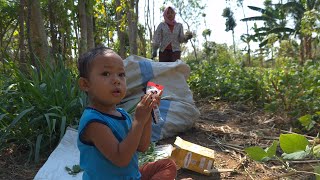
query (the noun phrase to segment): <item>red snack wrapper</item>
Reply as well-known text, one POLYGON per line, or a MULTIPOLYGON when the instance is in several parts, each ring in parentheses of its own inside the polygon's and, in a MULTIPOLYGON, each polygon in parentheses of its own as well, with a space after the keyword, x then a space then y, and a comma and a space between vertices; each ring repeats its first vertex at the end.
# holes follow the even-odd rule
POLYGON ((156 94, 162 95, 160 94, 160 92, 161 94, 164 88, 165 87, 159 84, 157 84, 153 82, 149 81, 147 84, 147 93, 152 90, 153 91, 152 93, 155 94, 154 92, 156 92, 156 94))
MULTIPOLYGON (((158 94, 160 97, 162 93, 162 92, 164 88, 165 87, 159 84, 157 84, 153 82, 148 82, 147 84, 146 93, 149 94, 147 93, 158 94)), ((152 114, 152 115, 154 122, 154 123, 158 123, 159 121, 163 121, 162 116, 161 118, 160 110, 158 106, 157 106, 153 109, 152 114)))

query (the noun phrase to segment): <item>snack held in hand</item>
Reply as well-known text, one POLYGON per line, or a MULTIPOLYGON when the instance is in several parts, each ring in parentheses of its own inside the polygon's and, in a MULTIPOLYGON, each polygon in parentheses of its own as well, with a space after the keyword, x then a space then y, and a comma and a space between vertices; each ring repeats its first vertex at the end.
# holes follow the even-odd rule
MULTIPOLYGON (((158 94, 160 97, 162 90, 163 92, 164 87, 161 85, 157 84, 153 82, 148 82, 147 85, 146 92, 147 94, 151 93, 154 94, 158 94)), ((158 123, 158 122, 163 120, 161 116, 160 111, 158 106, 157 106, 153 109, 152 113, 154 114, 152 114, 154 121, 154 123, 158 123)))

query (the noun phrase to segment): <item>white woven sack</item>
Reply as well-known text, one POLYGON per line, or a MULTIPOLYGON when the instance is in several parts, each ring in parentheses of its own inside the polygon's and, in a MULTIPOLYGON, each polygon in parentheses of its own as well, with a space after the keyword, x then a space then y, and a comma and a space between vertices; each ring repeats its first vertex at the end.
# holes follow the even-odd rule
POLYGON ((77 165, 79 165, 80 153, 77 147, 77 138, 78 134, 77 130, 72 128, 68 127, 63 137, 58 145, 55 149, 50 155, 46 162, 40 169, 37 173, 34 179, 35 180, 81 180, 83 172, 81 172, 75 175, 69 175, 65 168, 66 166, 72 169, 72 166, 77 165))
POLYGON ((126 71, 127 83, 127 93, 121 104, 119 106, 128 111, 138 103, 144 93, 143 89, 146 85, 148 81, 151 81, 164 86, 164 90, 162 96, 160 106, 160 110, 163 120, 157 124, 153 124, 152 141, 157 141, 165 138, 174 136, 180 132, 184 132, 192 127, 196 119, 199 117, 200 113, 194 102, 192 93, 186 81, 190 74, 190 68, 187 64, 180 60, 173 62, 155 62, 149 59, 133 55, 125 59, 124 62, 126 71))

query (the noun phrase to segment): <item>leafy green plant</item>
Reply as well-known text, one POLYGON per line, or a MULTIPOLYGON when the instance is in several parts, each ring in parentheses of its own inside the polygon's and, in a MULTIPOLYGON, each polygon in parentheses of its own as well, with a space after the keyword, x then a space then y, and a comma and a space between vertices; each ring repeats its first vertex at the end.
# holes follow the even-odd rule
POLYGON ((299 119, 298 117, 298 120, 304 128, 308 131, 309 131, 315 127, 315 125, 319 124, 320 122, 320 111, 317 111, 316 113, 312 115, 308 114, 305 115, 300 117, 299 119))
POLYGON ((25 145, 30 153, 29 160, 33 157, 36 162, 39 161, 41 152, 48 152, 54 148, 63 136, 68 125, 69 126, 76 127, 86 100, 85 95, 79 91, 76 80, 76 76, 71 69, 65 67, 63 60, 60 58, 54 68, 48 63, 37 69, 31 65, 27 73, 20 71, 18 67, 12 62, 6 62, 10 69, 4 82, 0 92, 1 96, 0 102, 2 105, 0 109, 0 150, 8 148, 13 144, 25 145))
MULTIPOLYGON (((260 146, 256 146, 245 148, 245 151, 250 158, 256 161, 264 162, 265 161, 274 160, 278 160, 284 164, 288 169, 292 169, 284 162, 287 160, 296 160, 303 159, 307 157, 311 157, 310 158, 314 157, 319 157, 320 153, 320 145, 310 144, 307 138, 306 139, 303 135, 297 134, 281 134, 279 139, 279 143, 278 141, 274 141, 272 145, 264 150, 260 146), (278 145, 279 145, 282 151, 281 157, 277 155, 277 149, 278 145)), ((320 166, 316 166, 315 169, 315 173, 316 175, 319 171, 320 166)))
POLYGON ((303 136, 299 134, 281 134, 280 137, 280 146, 284 153, 282 155, 283 158, 286 159, 302 159, 308 156, 310 153, 309 141, 303 136))
MULTIPOLYGON (((188 80, 188 83, 195 96, 200 98, 207 97, 235 102, 252 102, 263 107, 267 110, 273 112, 284 112, 292 117, 297 118, 307 114, 313 114, 320 110, 320 76, 318 72, 320 71, 320 63, 316 61, 307 61, 305 65, 301 66, 294 62, 289 62, 281 66, 273 68, 243 67, 239 64, 235 63, 218 60, 215 62, 211 59, 201 61, 201 63, 190 60, 188 63, 191 68, 191 74, 188 80)), ((313 128, 311 123, 307 130, 313 128)), ((311 117, 316 119, 316 114, 311 117)), ((308 124, 308 122, 303 122, 308 124)))
POLYGON ((276 157, 276 150, 279 143, 281 150, 284 152, 281 156, 284 159, 302 159, 308 156, 313 154, 313 150, 312 152, 313 147, 310 147, 310 143, 309 142, 303 135, 297 134, 281 134, 279 140, 279 142, 278 141, 274 141, 272 145, 264 151, 261 147, 255 146, 246 148, 245 151, 248 155, 248 156, 254 160, 259 161, 265 161, 269 160, 274 157, 276 157))
POLYGON ((265 150, 258 146, 249 147, 245 149, 245 151, 251 159, 258 161, 267 161, 275 157, 276 155, 276 150, 279 143, 278 141, 274 141, 272 145, 269 147, 265 149, 265 150))

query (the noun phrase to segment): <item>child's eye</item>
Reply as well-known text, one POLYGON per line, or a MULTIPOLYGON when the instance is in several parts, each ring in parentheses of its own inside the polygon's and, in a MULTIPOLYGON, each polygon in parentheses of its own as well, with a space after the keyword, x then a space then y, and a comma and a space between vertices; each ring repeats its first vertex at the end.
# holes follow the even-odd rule
POLYGON ((126 77, 125 73, 120 73, 119 76, 122 77, 126 77))
POLYGON ((109 76, 111 74, 108 72, 103 72, 102 75, 105 76, 109 76))

